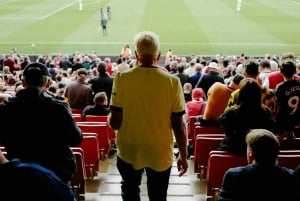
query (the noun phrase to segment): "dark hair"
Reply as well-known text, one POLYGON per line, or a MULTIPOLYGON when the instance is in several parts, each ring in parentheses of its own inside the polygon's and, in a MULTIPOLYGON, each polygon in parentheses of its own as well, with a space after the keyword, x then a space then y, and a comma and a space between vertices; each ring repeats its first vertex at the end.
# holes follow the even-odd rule
POLYGON ((259 65, 257 61, 253 59, 249 60, 244 63, 244 68, 246 73, 251 76, 257 76, 259 73, 259 65))
POLYGON ((263 68, 271 68, 271 65, 269 60, 263 59, 264 60, 260 61, 259 66, 263 68))
POLYGON ((291 61, 287 60, 289 61, 284 61, 281 65, 280 70, 283 75, 284 76, 289 78, 293 77, 294 73, 295 75, 296 69, 296 64, 292 61, 291 61))
POLYGON ((251 111, 252 108, 261 108, 262 103, 261 96, 262 92, 261 87, 257 81, 251 78, 245 78, 241 80, 240 85, 240 89, 237 102, 240 107, 251 111))

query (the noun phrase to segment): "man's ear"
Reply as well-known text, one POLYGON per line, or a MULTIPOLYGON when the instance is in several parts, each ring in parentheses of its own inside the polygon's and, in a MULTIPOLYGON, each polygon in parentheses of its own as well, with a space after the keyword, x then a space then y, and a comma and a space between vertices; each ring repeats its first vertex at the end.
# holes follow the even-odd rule
POLYGON ((159 61, 160 60, 161 52, 160 50, 157 56, 157 61, 159 61))
POLYGON ((140 59, 139 56, 135 50, 135 56, 137 61, 141 60, 140 59))
POLYGON ((249 164, 253 163, 254 158, 253 157, 253 153, 252 148, 248 147, 247 150, 247 159, 249 164))
POLYGON ((24 87, 28 85, 26 83, 23 77, 22 82, 22 84, 24 87))
POLYGON ((51 78, 48 78, 47 80, 46 87, 47 89, 51 86, 52 82, 51 78))

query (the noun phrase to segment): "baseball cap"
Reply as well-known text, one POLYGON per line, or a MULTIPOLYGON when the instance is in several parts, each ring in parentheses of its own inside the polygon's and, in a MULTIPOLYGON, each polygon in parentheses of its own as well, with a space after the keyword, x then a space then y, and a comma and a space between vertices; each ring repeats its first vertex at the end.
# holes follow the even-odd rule
POLYGON ((51 77, 50 76, 48 69, 44 64, 38 62, 34 62, 29 64, 28 64, 25 68, 23 72, 23 75, 26 77, 35 77, 37 78, 43 76, 47 76, 51 77))
POLYGON ((208 66, 208 67, 213 68, 217 70, 218 70, 218 64, 215 62, 210 62, 208 66))

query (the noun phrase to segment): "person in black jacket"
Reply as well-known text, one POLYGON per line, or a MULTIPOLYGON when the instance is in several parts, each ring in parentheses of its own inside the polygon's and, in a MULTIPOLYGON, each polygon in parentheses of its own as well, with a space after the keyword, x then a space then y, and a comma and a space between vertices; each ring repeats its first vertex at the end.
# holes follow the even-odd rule
POLYGON ((106 68, 107 66, 105 62, 101 61, 102 62, 99 62, 97 69, 98 69, 99 75, 98 77, 95 77, 89 80, 88 83, 91 84, 91 87, 95 95, 96 94, 99 92, 105 92, 107 96, 107 101, 108 99, 107 106, 108 106, 110 102, 111 93, 112 91, 113 79, 114 79, 113 77, 108 75, 106 68))
POLYGON ((83 138, 82 133, 72 116, 70 107, 68 103, 59 100, 50 94, 46 89, 50 86, 51 80, 50 75, 46 66, 40 63, 30 63, 24 70, 22 79, 24 88, 17 92, 15 97, 7 101, 0 105, 0 121, 2 126, 0 136, 0 144, 6 148, 8 159, 18 158, 24 162, 33 162, 53 171, 59 176, 61 180, 69 184, 73 174, 76 169, 76 163, 75 158, 69 146, 77 146, 81 143, 83 138))

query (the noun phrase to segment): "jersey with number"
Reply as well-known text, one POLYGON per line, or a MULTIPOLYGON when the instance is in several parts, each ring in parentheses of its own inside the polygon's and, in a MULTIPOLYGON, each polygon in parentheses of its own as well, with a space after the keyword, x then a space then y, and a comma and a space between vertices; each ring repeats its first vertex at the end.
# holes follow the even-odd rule
POLYGON ((298 123, 299 125, 300 115, 300 80, 289 80, 291 81, 282 82, 281 84, 277 85, 277 89, 276 87, 275 92, 277 98, 277 102, 279 107, 279 110, 276 116, 276 121, 278 132, 290 131, 294 131, 293 130, 298 123))

